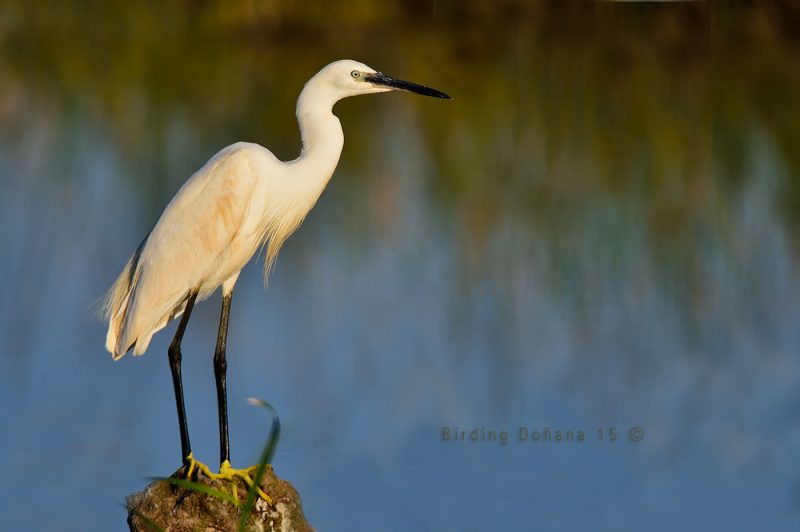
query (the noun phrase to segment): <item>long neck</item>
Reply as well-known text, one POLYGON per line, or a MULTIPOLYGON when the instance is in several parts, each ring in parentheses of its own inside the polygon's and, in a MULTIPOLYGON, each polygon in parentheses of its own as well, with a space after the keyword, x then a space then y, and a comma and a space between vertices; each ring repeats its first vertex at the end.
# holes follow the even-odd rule
POLYGON ((344 139, 340 121, 331 111, 335 100, 317 84, 309 83, 300 94, 297 105, 297 116, 302 138, 302 151, 299 157, 293 163, 301 165, 306 169, 303 174, 315 181, 319 180, 322 187, 327 183, 336 167, 343 147, 344 139))

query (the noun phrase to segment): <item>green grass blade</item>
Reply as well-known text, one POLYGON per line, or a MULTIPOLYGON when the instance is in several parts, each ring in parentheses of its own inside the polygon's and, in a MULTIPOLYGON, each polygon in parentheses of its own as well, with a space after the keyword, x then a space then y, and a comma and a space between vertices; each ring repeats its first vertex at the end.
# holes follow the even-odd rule
POLYGON ((239 532, 245 532, 247 521, 255 504, 257 497, 257 493, 256 489, 260 484, 273 457, 276 450, 280 435, 281 430, 279 417, 274 407, 262 399, 250 398, 249 403, 265 408, 270 414, 272 419, 270 435, 260 457, 259 464, 254 477, 252 486, 249 488, 245 504, 241 512, 239 526, 239 532))
POLYGON ((153 480, 163 481, 186 489, 205 494, 220 500, 228 502, 238 507, 240 502, 230 494, 202 483, 187 480, 173 477, 158 477, 153 480))
POLYGON ((154 532, 165 532, 165 530, 161 527, 154 521, 140 512, 136 510, 135 515, 146 524, 148 528, 154 532))

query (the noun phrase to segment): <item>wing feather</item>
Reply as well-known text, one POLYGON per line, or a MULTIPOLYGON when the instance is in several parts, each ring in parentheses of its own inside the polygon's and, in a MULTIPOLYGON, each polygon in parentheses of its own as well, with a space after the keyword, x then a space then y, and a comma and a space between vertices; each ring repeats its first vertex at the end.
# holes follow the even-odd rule
POLYGON ((112 288, 113 295, 106 313, 110 317, 108 345, 112 340, 111 330, 115 327, 118 332, 113 346, 107 345, 117 359, 135 345, 135 354, 142 354, 146 349, 152 335, 167 324, 171 318, 180 314, 190 291, 197 290, 214 272, 222 255, 236 237, 247 214, 256 177, 245 147, 234 145, 219 152, 188 180, 166 207, 144 244, 134 264, 130 263, 118 281, 125 277, 130 280, 127 292, 112 288), (120 308, 113 308, 119 302, 120 308))

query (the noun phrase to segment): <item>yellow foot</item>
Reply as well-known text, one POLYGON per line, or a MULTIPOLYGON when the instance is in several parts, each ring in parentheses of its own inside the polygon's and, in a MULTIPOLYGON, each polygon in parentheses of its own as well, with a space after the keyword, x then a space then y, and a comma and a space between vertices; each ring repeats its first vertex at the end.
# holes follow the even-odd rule
MULTIPOLYGON (((218 480, 223 479, 233 481, 240 479, 250 488, 254 488, 254 476, 259 466, 253 466, 243 469, 238 469, 232 468, 229 461, 226 460, 221 464, 219 473, 215 475, 211 474, 211 478, 218 480)), ((260 497, 270 505, 273 504, 272 500, 259 486, 255 486, 255 490, 259 497, 260 497)))
MULTIPOLYGON (((183 462, 183 466, 175 475, 189 480, 196 479, 201 474, 211 480, 225 480, 235 483, 238 478, 244 482, 248 489, 253 487, 254 479, 258 466, 254 466, 243 469, 235 469, 231 467, 231 463, 226 460, 219 466, 219 473, 212 473, 209 467, 199 460, 196 460, 190 452, 183 462)), ((255 489, 258 496, 265 500, 267 504, 272 505, 272 499, 257 485, 255 489)), ((235 485, 232 490, 234 499, 238 499, 235 485)))
MULTIPOLYGON (((185 458, 183 467, 176 472, 175 476, 189 480, 196 479, 201 474, 211 480, 225 480, 231 482, 241 479, 250 490, 254 485, 254 479, 258 466, 254 466, 243 469, 236 469, 232 468, 230 462, 226 460, 221 464, 219 473, 213 473, 207 465, 195 459, 191 453, 185 458)), ((270 505, 273 505, 272 500, 259 486, 255 486, 255 490, 258 496, 260 497, 270 505)), ((235 485, 232 489, 234 498, 238 499, 235 485)))
POLYGON ((194 458, 191 452, 184 460, 184 465, 179 471, 178 475, 188 479, 196 478, 196 476, 200 473, 210 479, 214 479, 215 477, 208 466, 194 458), (185 474, 181 471, 185 469, 185 474))

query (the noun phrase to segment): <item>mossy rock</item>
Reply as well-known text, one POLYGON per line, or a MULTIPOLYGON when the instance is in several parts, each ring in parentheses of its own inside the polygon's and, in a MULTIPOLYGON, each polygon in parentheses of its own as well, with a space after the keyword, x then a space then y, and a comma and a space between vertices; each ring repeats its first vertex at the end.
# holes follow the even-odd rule
MULTIPOLYGON (((154 532, 158 530, 173 532, 220 531, 234 532, 238 529, 247 493, 247 487, 242 480, 212 480, 200 475, 196 481, 211 488, 230 494, 236 493, 236 498, 242 502, 238 506, 229 501, 211 495, 175 485, 166 480, 156 480, 141 491, 127 497, 128 521, 131 532, 154 532)), ((303 514, 300 496, 292 485, 276 476, 273 469, 269 467, 261 484, 262 489, 272 500, 272 505, 258 497, 247 522, 246 530, 262 532, 314 532, 303 514)))

